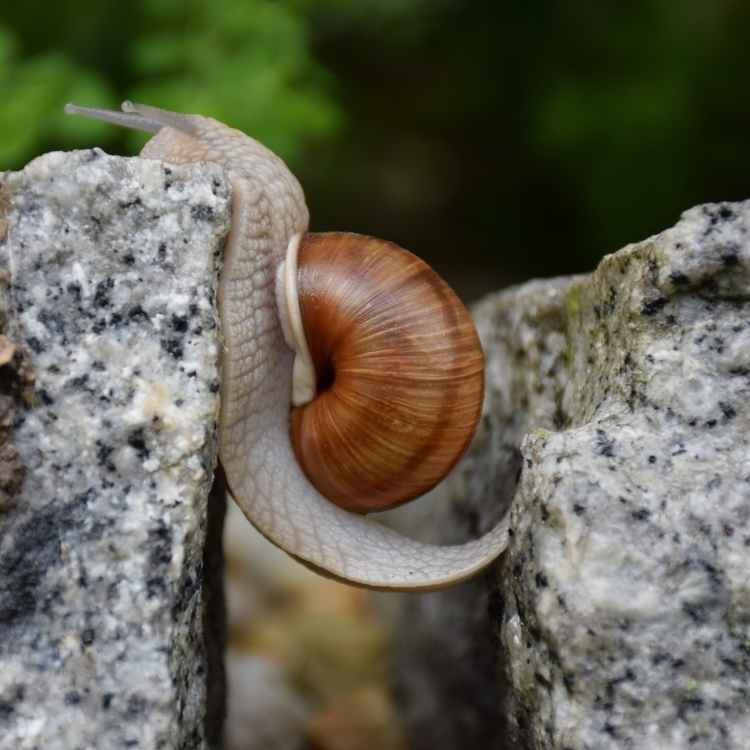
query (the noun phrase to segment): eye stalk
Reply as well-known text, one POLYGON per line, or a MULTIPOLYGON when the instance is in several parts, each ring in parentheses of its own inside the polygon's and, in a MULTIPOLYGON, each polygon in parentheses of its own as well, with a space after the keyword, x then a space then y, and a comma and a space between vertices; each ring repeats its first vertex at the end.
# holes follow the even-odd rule
MULTIPOLYGON (((437 484, 454 466, 469 445, 481 413, 484 381, 484 356, 470 314, 446 282, 420 258, 390 242, 352 233, 304 234, 299 247, 296 291, 306 344, 315 373, 310 402, 291 411, 291 433, 295 454, 306 475, 322 495, 346 510, 364 513, 388 509, 420 496, 437 484)), ((303 371, 308 355, 303 350, 295 371, 303 371)))

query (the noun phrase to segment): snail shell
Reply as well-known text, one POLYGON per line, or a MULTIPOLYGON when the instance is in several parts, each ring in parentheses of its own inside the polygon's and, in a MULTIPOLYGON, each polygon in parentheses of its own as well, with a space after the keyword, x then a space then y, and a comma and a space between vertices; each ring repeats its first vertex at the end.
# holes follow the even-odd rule
POLYGON ((295 454, 308 478, 324 496, 345 509, 365 513, 386 509, 420 496, 437 484, 461 457, 473 435, 482 408, 484 360, 481 345, 469 313, 450 287, 420 258, 392 243, 362 235, 343 233, 305 234, 299 248, 297 287, 302 323, 316 375, 316 398, 292 411, 291 428, 295 454))

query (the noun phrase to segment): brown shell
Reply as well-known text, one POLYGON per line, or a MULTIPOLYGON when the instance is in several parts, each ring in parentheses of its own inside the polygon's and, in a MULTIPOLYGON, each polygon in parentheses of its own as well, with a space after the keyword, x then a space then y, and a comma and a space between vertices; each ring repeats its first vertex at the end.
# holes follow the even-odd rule
POLYGON ((310 403, 292 411, 291 429, 295 453, 305 473, 321 494, 345 509, 365 513, 384 510, 421 495, 438 483, 457 462, 472 438, 481 411, 484 379, 484 358, 479 339, 469 313, 450 287, 422 260, 391 242, 349 233, 306 234, 300 247, 298 279, 300 306, 305 333, 317 373, 317 397, 310 403))

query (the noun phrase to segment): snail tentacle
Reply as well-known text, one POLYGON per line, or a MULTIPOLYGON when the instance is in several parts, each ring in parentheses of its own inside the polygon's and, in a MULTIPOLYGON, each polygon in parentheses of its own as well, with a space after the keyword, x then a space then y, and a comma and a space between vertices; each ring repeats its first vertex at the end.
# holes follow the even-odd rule
MULTIPOLYGON (((478 540, 451 547, 419 543, 356 513, 346 511, 327 500, 311 484, 296 460, 289 431, 294 353, 286 343, 276 299, 276 278, 291 238, 307 231, 308 215, 302 188, 280 158, 251 138, 212 119, 196 115, 180 115, 135 104, 124 113, 142 115, 144 123, 162 126, 143 148, 141 156, 176 163, 211 161, 223 166, 233 187, 232 223, 225 249, 225 262, 219 290, 219 308, 225 344, 222 360, 221 411, 219 426, 219 453, 232 495, 249 520, 268 539, 294 557, 325 574, 360 586, 393 590, 427 590, 445 587, 468 577, 493 561, 508 546, 507 518, 478 540)), ((109 121, 129 127, 141 122, 113 113, 109 121)), ((102 118, 102 112, 71 108, 66 111, 102 118)))
POLYGON ((89 107, 79 106, 71 103, 67 103, 64 108, 65 114, 81 115, 92 119, 96 119, 127 128, 137 130, 148 132, 158 132, 164 125, 154 120, 150 120, 137 113, 128 113, 89 107))

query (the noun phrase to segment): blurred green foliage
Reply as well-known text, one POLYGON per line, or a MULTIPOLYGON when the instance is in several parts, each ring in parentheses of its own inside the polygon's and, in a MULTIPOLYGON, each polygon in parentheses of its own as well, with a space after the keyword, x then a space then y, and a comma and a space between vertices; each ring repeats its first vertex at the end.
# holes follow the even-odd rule
POLYGON ((0 9, 0 80, 5 97, 0 126, 0 165, 14 169, 43 150, 99 145, 113 152, 134 153, 144 137, 62 114, 64 101, 112 107, 125 98, 211 115, 257 137, 286 158, 305 186, 314 228, 344 228, 392 238, 431 261, 468 297, 531 276, 589 270, 601 255, 673 224, 681 210, 701 202, 747 198, 750 193, 750 102, 744 92, 750 76, 750 4, 743 0, 655 0, 561 3, 551 1, 421 0, 120 0, 30 0, 0 9))
POLYGON ((67 135, 72 139, 86 135, 88 128, 77 125, 60 130, 60 118, 56 116, 60 101, 67 97, 76 97, 82 100, 112 98, 106 83, 100 76, 75 63, 59 50, 50 50, 40 54, 24 57, 19 39, 9 28, 0 27, 0 83, 4 97, 3 115, 0 119, 0 162, 5 166, 19 166, 34 154, 41 144, 60 136, 64 140, 67 135))
POLYGON ((6 165, 17 166, 55 137, 64 145, 92 143, 121 144, 125 138, 131 151, 143 143, 145 136, 113 132, 110 127, 76 118, 62 118, 60 108, 67 100, 116 108, 123 97, 149 102, 180 111, 206 113, 252 134, 291 160, 299 158, 302 145, 318 135, 331 136, 340 124, 341 112, 327 92, 329 78, 312 57, 304 17, 286 5, 259 0, 142 0, 132 3, 68 0, 50 10, 50 3, 35 1, 0 11, 0 78, 10 88, 13 107, 0 121, 0 156, 6 165))

